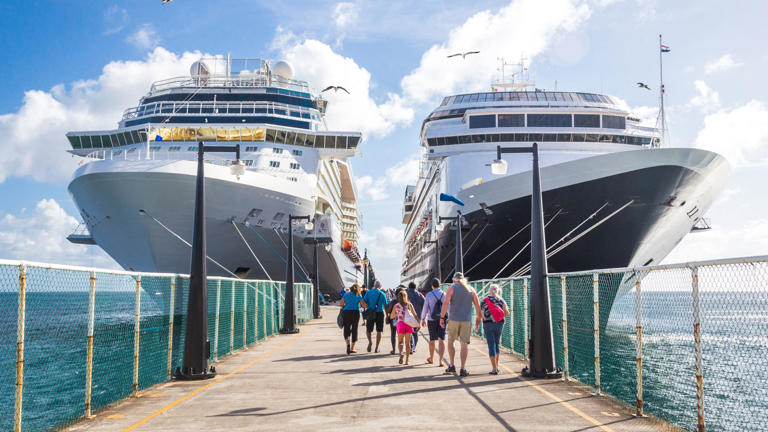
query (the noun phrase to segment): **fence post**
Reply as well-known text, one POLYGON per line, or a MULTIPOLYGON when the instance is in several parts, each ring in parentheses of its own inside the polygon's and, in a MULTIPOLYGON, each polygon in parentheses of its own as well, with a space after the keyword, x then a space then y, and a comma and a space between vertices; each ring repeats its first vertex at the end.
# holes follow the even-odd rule
POLYGON ((244 295, 243 316, 243 347, 247 347, 247 327, 248 323, 247 306, 247 298, 248 300, 247 291, 247 284, 243 284, 244 295))
POLYGON ((133 389, 133 396, 138 398, 138 387, 139 365, 140 330, 141 290, 141 276, 137 276, 136 281, 136 296, 135 319, 134 351, 133 389))
POLYGON ((219 329, 220 307, 220 293, 221 281, 217 279, 216 292, 216 307, 215 318, 214 341, 214 348, 213 361, 216 361, 218 357, 218 349, 219 329))
POLYGON ((26 292, 26 266, 22 263, 19 267, 19 286, 18 309, 17 332, 17 350, 16 373, 16 389, 15 400, 14 429, 15 432, 20 432, 22 420, 23 384, 24 349, 25 327, 25 314, 26 292))
POLYGON ((169 314, 169 334, 168 338, 167 359, 167 380, 171 380, 172 364, 172 356, 173 334, 174 325, 175 317, 175 287, 176 277, 172 276, 170 282, 170 291, 169 314))
POLYGON ((636 412, 635 416, 643 416, 643 388, 642 365, 642 298, 641 283, 638 275, 636 275, 637 280, 635 284, 636 292, 636 412))
POLYGON ((88 418, 92 418, 91 402, 92 390, 92 374, 93 352, 94 327, 95 317, 95 280, 96 282, 95 272, 91 271, 90 274, 89 299, 89 319, 87 329, 87 347, 86 370, 86 380, 85 417, 88 418))
POLYGON ((568 344, 567 321, 567 308, 566 285, 566 280, 565 276, 561 276, 561 292, 562 314, 562 323, 563 345, 563 357, 564 361, 563 368, 563 377, 566 382, 569 378, 569 363, 568 344))
POLYGON ((595 390, 594 395, 600 395, 600 349, 599 344, 600 340, 599 331, 599 277, 597 273, 593 273, 593 322, 594 344, 594 374, 595 390))
POLYGON ((697 419, 699 432, 705 432, 704 406, 703 395, 703 365, 702 352, 701 333, 700 310, 699 278, 697 267, 692 267, 692 284, 693 306, 694 330, 695 366, 697 397, 697 419))
POLYGON ((528 359, 529 354, 529 350, 528 327, 529 325, 528 306, 529 301, 528 296, 528 279, 523 279, 523 325, 524 347, 524 359, 528 359))
POLYGON ((231 285, 231 292, 230 325, 230 336, 229 353, 231 354, 234 350, 234 332, 235 326, 234 328, 235 316, 235 289, 236 285, 235 285, 234 281, 230 281, 231 285))
POLYGON ((260 282, 260 295, 263 305, 261 309, 263 324, 263 334, 265 340, 267 337, 267 308, 266 291, 264 287, 263 283, 260 282))

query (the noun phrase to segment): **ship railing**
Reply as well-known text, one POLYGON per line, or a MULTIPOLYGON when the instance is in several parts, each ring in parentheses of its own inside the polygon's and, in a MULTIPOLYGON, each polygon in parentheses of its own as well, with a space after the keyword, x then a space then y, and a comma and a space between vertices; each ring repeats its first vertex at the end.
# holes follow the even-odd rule
MULTIPOLYGON (((129 120, 149 116, 155 116, 200 115, 210 116, 214 118, 217 116, 246 115, 250 116, 263 115, 303 118, 304 119, 319 119, 319 111, 316 109, 274 102, 179 102, 161 101, 137 106, 126 109, 123 113, 122 120, 129 120)), ((210 121, 215 123, 215 119, 210 121)))
MULTIPOLYGON (((0 333, 0 364, 7 370, 15 370, 16 380, 2 380, 0 402, 0 430, 59 430, 77 421, 90 418, 121 399, 138 396, 151 386, 168 381, 182 361, 189 280, 188 275, 136 272, 7 260, 0 261, 0 328, 8 330, 0 333)), ((210 362, 276 335, 282 325, 285 283, 260 280, 208 277, 209 320, 210 362)), ((310 284, 295 283, 298 322, 312 320, 312 289, 310 284)))
POLYGON ((153 83, 148 94, 152 95, 161 91, 177 88, 194 87, 245 87, 249 88, 268 87, 274 87, 306 93, 314 94, 314 91, 307 82, 285 78, 274 74, 270 76, 262 72, 253 74, 233 75, 196 75, 170 78, 153 83))
MULTIPOLYGON (((764 416, 755 416, 756 410, 767 413, 765 383, 768 378, 768 356, 764 355, 768 337, 768 255, 683 263, 548 274, 548 282, 555 363, 565 378, 592 387, 596 395, 604 395, 633 409, 637 415, 654 417, 687 430, 767 430, 764 416)), ((506 351, 529 360, 530 314, 530 277, 513 277, 470 282, 481 299, 488 294, 491 284, 498 284, 511 313, 505 321, 501 342, 506 351)), ((482 328, 476 335, 483 336, 482 328)))

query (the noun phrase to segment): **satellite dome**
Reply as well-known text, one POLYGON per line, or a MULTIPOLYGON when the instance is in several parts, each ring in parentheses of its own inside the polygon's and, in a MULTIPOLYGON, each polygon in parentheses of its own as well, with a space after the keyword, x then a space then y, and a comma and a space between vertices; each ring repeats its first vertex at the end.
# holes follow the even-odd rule
POLYGON ((196 61, 191 65, 190 70, 190 74, 194 77, 202 77, 209 76, 211 73, 209 66, 205 62, 201 61, 196 61))
POLYGON ((287 62, 282 60, 275 63, 272 68, 273 73, 286 79, 292 79, 294 75, 294 70, 292 66, 287 62))

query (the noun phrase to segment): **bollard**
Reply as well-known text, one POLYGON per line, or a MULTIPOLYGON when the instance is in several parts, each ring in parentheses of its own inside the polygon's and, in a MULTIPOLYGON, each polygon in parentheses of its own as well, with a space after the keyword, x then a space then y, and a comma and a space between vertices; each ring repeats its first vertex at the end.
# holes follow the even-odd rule
POLYGON ((245 283, 243 287, 244 293, 243 316, 243 347, 247 347, 247 324, 248 320, 247 309, 247 287, 245 283))
POLYGON ((170 284, 170 291, 169 314, 169 331, 167 353, 167 380, 171 380, 172 368, 172 356, 173 334, 174 325, 175 317, 175 287, 176 277, 171 277, 170 284))
POLYGON ((138 387, 139 365, 140 328, 140 315, 141 295, 140 297, 141 289, 141 276, 137 276, 136 281, 136 296, 135 319, 134 351, 134 360, 133 383, 133 396, 138 398, 138 387))
POLYGON ((16 373, 16 389, 15 400, 14 423, 14 432, 20 432, 22 420, 23 384, 24 348, 25 328, 25 314, 26 292, 26 266, 22 264, 19 267, 19 288, 18 309, 17 332, 17 350, 16 373))
POLYGON ((702 352, 701 333, 700 310, 699 281, 698 268, 693 266, 692 271, 692 284, 693 306, 694 332, 695 364, 696 387, 697 395, 697 423, 699 432, 705 432, 704 408, 703 393, 703 365, 702 352))
POLYGON ((216 308, 215 317, 214 340, 214 348, 213 361, 216 361, 218 357, 218 349, 219 329, 220 307, 220 293, 221 281, 217 279, 216 294, 216 308))
POLYGON ((567 321, 567 308, 566 285, 566 280, 565 276, 561 276, 562 322, 563 346, 563 379, 567 381, 569 378, 569 365, 568 344, 567 321))
POLYGON ((529 336, 528 328, 530 321, 528 313, 528 305, 529 301, 528 296, 528 279, 523 279, 523 326, 524 348, 524 359, 528 360, 529 356, 529 343, 528 334, 529 336))
POLYGON ((636 291, 636 412, 635 416, 643 416, 643 393, 642 360, 642 300, 641 283, 638 275, 635 285, 636 291))
POLYGON ((235 316, 235 285, 234 281, 230 281, 231 283, 231 297, 230 320, 230 338, 229 353, 231 354, 234 350, 234 332, 235 326, 234 328, 235 316))
POLYGON ((594 395, 600 395, 600 349, 599 344, 600 340, 599 333, 599 277, 597 273, 593 273, 593 300, 594 304, 593 311, 593 321, 594 343, 594 374, 595 390, 594 395))
POLYGON ((92 374, 93 352, 94 327, 95 317, 95 280, 96 282, 95 272, 90 272, 89 307, 89 318, 87 330, 87 346, 86 369, 86 381, 85 414, 85 418, 93 418, 91 406, 92 386, 92 374))

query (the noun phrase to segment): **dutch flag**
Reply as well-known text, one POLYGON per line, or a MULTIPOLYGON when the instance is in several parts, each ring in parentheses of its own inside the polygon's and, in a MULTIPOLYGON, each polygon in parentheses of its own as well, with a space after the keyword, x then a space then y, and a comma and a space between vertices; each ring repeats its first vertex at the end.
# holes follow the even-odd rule
POLYGON ((670 48, 666 45, 662 45, 664 44, 660 45, 660 49, 662 53, 665 53, 670 52, 670 48))

